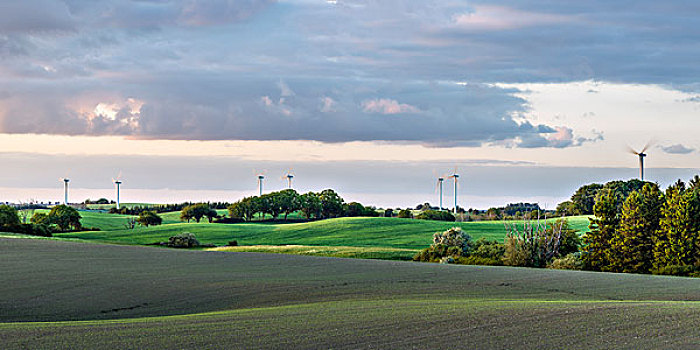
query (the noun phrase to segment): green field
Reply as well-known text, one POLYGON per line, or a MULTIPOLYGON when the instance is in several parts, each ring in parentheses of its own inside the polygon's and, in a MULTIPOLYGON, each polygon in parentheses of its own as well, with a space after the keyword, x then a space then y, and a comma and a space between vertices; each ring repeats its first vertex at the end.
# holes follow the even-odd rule
MULTIPOLYGON (((362 218, 341 218, 294 224, 268 224, 250 223, 240 224, 176 223, 152 227, 138 227, 132 230, 122 229, 111 231, 102 231, 56 234, 57 237, 74 238, 121 244, 148 244, 167 241, 169 237, 182 232, 190 232, 195 234, 200 242, 204 244, 226 245, 230 240, 236 240, 241 246, 260 245, 289 245, 387 248, 387 255, 391 249, 415 250, 424 248, 431 244, 433 233, 457 226, 462 228, 475 239, 482 237, 492 240, 502 241, 505 235, 504 223, 500 221, 488 221, 459 223, 395 218, 362 218)), ((586 217, 573 217, 569 219, 572 226, 582 231, 587 229, 588 221, 586 217)), ((163 222, 173 222, 176 213, 165 213, 163 222)), ((408 252, 400 258, 410 258, 413 254, 408 252)), ((391 251, 392 257, 397 255, 391 251)), ((109 216, 105 221, 112 220, 109 216)))
POLYGON ((362 348, 401 349, 407 348, 620 349, 696 348, 700 340, 696 326, 700 320, 700 284, 697 279, 657 276, 483 266, 463 266, 375 260, 325 258, 279 254, 208 252, 44 240, 0 239, 3 272, 0 285, 0 343, 4 349, 71 348, 219 348, 223 349, 314 348, 362 348))

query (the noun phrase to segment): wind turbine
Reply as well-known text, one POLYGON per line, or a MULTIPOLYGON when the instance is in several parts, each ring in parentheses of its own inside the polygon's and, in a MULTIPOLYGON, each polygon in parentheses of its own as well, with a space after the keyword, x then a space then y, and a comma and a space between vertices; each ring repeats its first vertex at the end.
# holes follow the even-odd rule
POLYGON ((64 183, 64 205, 67 205, 68 203, 68 188, 70 180, 66 177, 65 177, 61 179, 64 183))
POLYGON ((259 196, 262 196, 263 190, 263 182, 265 178, 265 173, 264 171, 256 174, 257 178, 258 185, 259 189, 259 196))
POLYGON ((644 153, 647 149, 648 149, 652 142, 648 142, 640 152, 635 151, 635 150, 630 147, 629 148, 630 153, 637 155, 639 158, 639 176, 641 181, 644 181, 644 158, 648 155, 644 153))
POLYGON ((457 204, 458 184, 458 180, 459 176, 457 173, 457 169, 455 166, 455 169, 452 175, 449 175, 448 178, 453 178, 454 180, 454 212, 456 215, 457 211, 457 204))
POLYGON ((116 209, 119 210, 120 208, 120 185, 122 184, 121 177, 121 171, 115 180, 114 177, 112 180, 116 186, 116 209))
POLYGON ((436 188, 436 192, 439 192, 439 206, 440 210, 443 210, 443 183, 445 179, 445 175, 439 175, 437 179, 436 188))
POLYGON ((291 168, 287 171, 287 172, 284 178, 286 178, 288 183, 288 189, 292 189, 292 181, 294 177, 294 175, 291 168))

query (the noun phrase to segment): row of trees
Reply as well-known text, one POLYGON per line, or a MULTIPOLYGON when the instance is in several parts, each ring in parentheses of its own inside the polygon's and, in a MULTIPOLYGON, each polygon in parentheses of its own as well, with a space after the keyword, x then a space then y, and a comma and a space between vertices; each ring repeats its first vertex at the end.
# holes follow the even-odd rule
POLYGON ((252 221, 258 215, 262 216, 269 215, 275 220, 282 216, 286 221, 291 213, 300 212, 307 220, 340 217, 373 216, 378 216, 376 209, 372 207, 366 207, 357 202, 345 203, 344 199, 331 189, 327 189, 317 193, 311 192, 300 194, 291 188, 281 191, 269 193, 264 195, 244 198, 232 204, 228 208, 230 218, 252 221))
POLYGON ((700 179, 696 176, 690 183, 689 187, 680 180, 666 189, 664 194, 656 184, 647 182, 638 190, 633 190, 626 197, 624 192, 608 188, 604 188, 599 191, 593 207, 595 218, 591 219, 590 232, 584 236, 584 251, 583 258, 587 269, 600 271, 688 275, 698 274, 700 270, 700 179))
POLYGON ((205 204, 212 209, 227 209, 230 203, 226 202, 209 202, 203 203, 183 202, 185 203, 169 204, 148 205, 136 206, 123 206, 118 210, 115 206, 108 211, 113 214, 132 215, 138 215, 142 212, 147 211, 151 211, 156 213, 160 213, 178 211, 182 211, 186 207, 198 204, 205 204))
POLYGON ((59 205, 55 206, 47 213, 39 212, 34 214, 31 218, 29 223, 25 223, 20 219, 20 215, 16 208, 6 205, 0 205, 0 231, 5 231, 35 235, 44 236, 51 236, 51 232, 58 230, 63 231, 75 230, 76 231, 82 228, 80 221, 81 217, 78 211, 71 207, 64 205, 59 205))

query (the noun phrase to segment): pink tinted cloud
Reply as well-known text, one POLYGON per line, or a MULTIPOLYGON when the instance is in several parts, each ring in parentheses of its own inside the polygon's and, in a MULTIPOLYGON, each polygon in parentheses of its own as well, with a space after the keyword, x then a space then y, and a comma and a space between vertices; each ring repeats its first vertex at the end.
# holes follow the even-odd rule
POLYGON ((420 111, 417 107, 407 104, 402 104, 395 100, 389 99, 374 99, 370 100, 366 100, 362 103, 363 111, 366 113, 395 114, 406 113, 419 113, 420 111))
POLYGON ((473 12, 460 14, 453 16, 453 20, 456 26, 461 28, 475 30, 502 30, 536 26, 540 25, 570 22, 575 19, 570 16, 558 15, 524 11, 508 7, 500 6, 475 6, 473 12))

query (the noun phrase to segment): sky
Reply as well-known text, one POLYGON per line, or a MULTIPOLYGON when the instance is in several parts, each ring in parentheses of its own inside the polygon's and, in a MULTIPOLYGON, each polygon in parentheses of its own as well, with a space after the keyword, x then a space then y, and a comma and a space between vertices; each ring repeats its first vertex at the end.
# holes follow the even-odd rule
MULTIPOLYGON (((257 192, 256 173, 266 172, 265 191, 284 189, 283 175, 291 168, 295 175, 294 187, 301 192, 335 188, 344 198, 382 207, 410 207, 426 202, 437 204, 436 177, 458 170, 458 205, 483 209, 523 201, 553 208, 582 184, 637 177, 638 159, 627 151, 648 145, 645 178, 665 186, 679 178, 690 179, 700 166, 696 133, 700 128, 700 4, 694 1, 466 1, 182 0, 31 0, 0 3, 0 201, 61 200, 63 176, 71 178, 71 201, 115 196, 111 179, 121 173, 123 202, 160 202, 212 200, 232 201, 257 192)), ((452 182, 446 183, 444 203, 453 203, 452 182)))

